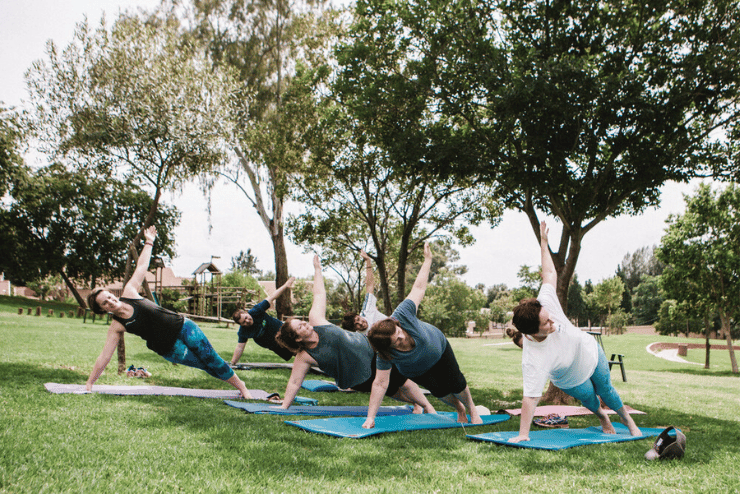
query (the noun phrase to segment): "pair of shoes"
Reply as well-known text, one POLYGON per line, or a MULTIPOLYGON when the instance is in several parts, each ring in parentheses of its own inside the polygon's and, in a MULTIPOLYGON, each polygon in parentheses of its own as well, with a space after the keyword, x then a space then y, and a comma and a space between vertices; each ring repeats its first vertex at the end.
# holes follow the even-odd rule
POLYGON ((567 418, 554 413, 542 418, 535 419, 533 423, 541 427, 556 428, 568 428, 569 426, 567 418))
POLYGON ((126 373, 128 377, 147 378, 153 376, 147 369, 142 367, 136 368, 132 365, 127 369, 126 373))

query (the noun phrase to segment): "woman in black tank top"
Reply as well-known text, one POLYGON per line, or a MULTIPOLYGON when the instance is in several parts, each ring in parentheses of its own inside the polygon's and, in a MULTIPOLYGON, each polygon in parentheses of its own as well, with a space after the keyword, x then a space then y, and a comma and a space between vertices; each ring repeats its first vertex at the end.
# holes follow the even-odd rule
POLYGON ((114 319, 109 329, 105 345, 95 364, 86 384, 87 390, 92 392, 92 387, 108 364, 124 332, 129 332, 143 338, 147 343, 147 347, 174 363, 179 363, 204 370, 211 375, 227 382, 239 390, 244 399, 253 399, 245 385, 229 366, 215 351, 199 327, 190 320, 175 312, 165 309, 138 295, 138 288, 144 281, 151 257, 153 242, 156 237, 156 228, 152 226, 144 231, 145 241, 134 272, 128 283, 124 286, 121 299, 105 289, 95 289, 88 297, 88 306, 97 314, 111 313, 114 319))

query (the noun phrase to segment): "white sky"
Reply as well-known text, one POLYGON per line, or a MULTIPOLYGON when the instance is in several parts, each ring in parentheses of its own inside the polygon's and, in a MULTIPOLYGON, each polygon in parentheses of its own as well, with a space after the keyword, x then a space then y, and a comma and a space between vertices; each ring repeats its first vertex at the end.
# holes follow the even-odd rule
MULTIPOLYGON (((91 25, 96 25, 105 11, 108 23, 113 21, 119 10, 138 7, 153 8, 158 0, 0 0, 0 102, 5 106, 22 107, 26 94, 24 74, 34 60, 44 58, 46 41, 51 39, 62 48, 72 41, 75 24, 87 17, 91 25)), ((165 195, 165 201, 176 205, 182 213, 181 225, 176 231, 177 255, 171 265, 178 276, 189 276, 201 263, 210 261, 212 256, 220 256, 213 261, 222 271, 230 268, 230 259, 249 247, 258 260, 258 267, 264 271, 274 271, 274 258, 270 238, 254 210, 241 192, 222 182, 214 190, 211 211, 211 229, 206 211, 206 200, 196 185, 186 186, 180 194, 165 195)), ((693 192, 694 185, 670 184, 663 188, 662 208, 649 210, 640 216, 614 218, 604 221, 585 236, 576 271, 581 283, 591 279, 595 283, 612 276, 625 255, 645 246, 659 244, 665 225, 664 221, 670 213, 680 213, 684 211, 683 195, 693 192)), ((470 269, 463 279, 471 285, 482 283, 487 286, 502 283, 514 288, 519 285, 516 275, 521 265, 539 266, 539 251, 534 234, 525 215, 509 211, 498 228, 482 227, 472 229, 477 241, 474 246, 460 250, 460 262, 470 269)), ((313 275, 311 255, 303 253, 304 248, 287 243, 288 263, 291 274, 300 277, 313 275)), ((546 217, 551 226, 551 243, 558 242, 561 228, 546 217)))

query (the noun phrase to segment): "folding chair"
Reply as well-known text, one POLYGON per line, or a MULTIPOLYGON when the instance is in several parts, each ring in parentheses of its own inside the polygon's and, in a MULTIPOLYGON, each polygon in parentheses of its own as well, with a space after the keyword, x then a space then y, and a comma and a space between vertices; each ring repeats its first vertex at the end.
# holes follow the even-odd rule
MULTIPOLYGON (((613 353, 608 361, 610 371, 613 365, 619 365, 621 372, 624 383, 627 381, 624 363, 624 354, 615 354, 613 353)), ((601 331, 586 331, 595 337, 600 346, 604 349, 601 331)))

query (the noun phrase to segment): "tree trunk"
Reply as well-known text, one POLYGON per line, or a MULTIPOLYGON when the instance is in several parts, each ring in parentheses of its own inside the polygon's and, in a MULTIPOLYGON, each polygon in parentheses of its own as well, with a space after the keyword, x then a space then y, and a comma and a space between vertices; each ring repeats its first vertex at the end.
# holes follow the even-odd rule
POLYGON ((709 320, 707 315, 704 316, 705 332, 705 363, 704 368, 709 370, 710 366, 710 352, 711 348, 710 339, 710 331, 709 320))
POLYGON ((75 286, 73 285, 71 281, 67 276, 63 269, 59 271, 62 278, 69 289, 72 293, 77 302, 80 307, 85 308, 87 307, 86 303, 79 293, 75 286))
MULTIPOLYGON (((288 279, 288 266, 283 227, 282 223, 279 223, 272 228, 271 237, 274 249, 276 280, 276 289, 283 285, 288 279)), ((276 299, 276 310, 278 319, 282 320, 282 317, 293 315, 290 289, 287 290, 276 299)))
POLYGON ((730 317, 721 309, 719 312, 722 328, 723 333, 724 332, 728 346, 730 357, 732 372, 738 374, 738 366, 735 354, 732 340, 731 331, 730 317))
MULTIPOLYGON (((404 235, 402 238, 401 244, 399 250, 399 255, 397 271, 397 283, 396 296, 393 302, 394 309, 403 300, 406 298, 406 276, 409 253, 408 249, 409 245, 408 238, 404 235)), ((389 313, 393 312, 389 309, 389 313)))
MULTIPOLYGON (((124 288, 128 282, 132 274, 132 266, 138 258, 139 253, 136 248, 138 244, 143 236, 143 232, 153 223, 154 217, 158 208, 158 204, 161 196, 161 188, 157 187, 153 201, 143 226, 129 245, 129 249, 123 283, 124 288)), ((121 334, 117 349, 118 371, 119 375, 126 371, 125 337, 125 332, 121 334)), ((143 282, 145 293, 150 300, 153 300, 151 292, 146 281, 143 282)))
POLYGON ((559 388, 554 385, 551 381, 546 392, 541 399, 541 403, 545 404, 544 403, 552 405, 574 405, 578 402, 576 399, 567 394, 559 388))

